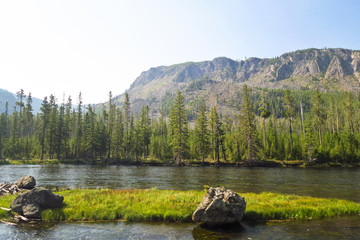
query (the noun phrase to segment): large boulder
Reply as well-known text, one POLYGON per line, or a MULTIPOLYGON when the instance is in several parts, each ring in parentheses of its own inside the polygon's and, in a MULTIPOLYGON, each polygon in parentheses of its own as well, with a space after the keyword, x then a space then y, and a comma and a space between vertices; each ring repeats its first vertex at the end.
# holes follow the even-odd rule
POLYGON ((30 176, 25 176, 21 178, 16 182, 16 186, 17 184, 18 188, 29 189, 33 189, 35 187, 36 183, 36 181, 34 177, 30 176))
POLYGON ((239 223, 242 218, 243 218, 246 207, 246 203, 244 197, 239 196, 238 194, 230 190, 226 190, 222 188, 218 187, 216 188, 209 188, 202 201, 192 216, 192 221, 203 223, 210 226, 219 225, 239 223))
POLYGON ((28 218, 37 218, 37 219, 41 218, 41 212, 48 208, 58 208, 62 206, 63 201, 64 197, 53 193, 47 189, 42 187, 38 187, 31 190, 25 193, 19 195, 12 201, 10 206, 13 211, 18 213, 28 218))

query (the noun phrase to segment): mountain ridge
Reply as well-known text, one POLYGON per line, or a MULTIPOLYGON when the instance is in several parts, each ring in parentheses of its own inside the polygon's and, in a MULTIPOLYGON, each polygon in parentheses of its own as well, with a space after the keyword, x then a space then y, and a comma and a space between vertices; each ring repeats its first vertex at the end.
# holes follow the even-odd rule
MULTIPOLYGON (((142 104, 148 104, 157 114, 165 103, 179 90, 187 93, 184 100, 190 104, 197 98, 203 97, 208 105, 219 105, 219 99, 225 98, 225 102, 237 97, 241 87, 245 82, 248 86, 257 88, 278 89, 307 90, 318 89, 325 92, 338 91, 349 91, 356 92, 360 90, 360 51, 340 48, 319 49, 311 48, 286 53, 274 58, 258 58, 254 57, 238 61, 225 57, 219 57, 210 61, 194 62, 189 62, 165 66, 154 67, 141 73, 135 80, 127 91, 133 104, 134 112, 140 111, 142 104)), ((123 94, 115 98, 115 102, 121 105, 123 94)))

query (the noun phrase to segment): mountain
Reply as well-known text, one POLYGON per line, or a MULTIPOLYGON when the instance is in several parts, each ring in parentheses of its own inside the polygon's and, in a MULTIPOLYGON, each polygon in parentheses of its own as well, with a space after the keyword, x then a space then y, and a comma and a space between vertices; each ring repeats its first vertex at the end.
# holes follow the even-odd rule
MULTIPOLYGON (((165 112, 169 110, 169 103, 179 90, 183 92, 188 106, 196 107, 199 103, 204 102, 208 105, 217 105, 224 112, 234 111, 231 107, 239 97, 241 86, 246 83, 249 87, 276 89, 309 90, 317 88, 325 92, 336 91, 340 90, 358 92, 360 88, 360 51, 339 48, 329 49, 313 49, 299 50, 285 54, 275 58, 250 58, 243 61, 237 61, 224 57, 216 58, 212 61, 190 62, 168 66, 163 66, 152 68, 142 73, 133 83, 128 91, 132 104, 133 111, 138 112, 143 104, 149 105, 153 115, 158 115, 161 107, 165 112)), ((124 94, 115 98, 114 102, 120 105, 123 101, 124 94)))
MULTIPOLYGON (((6 111, 6 102, 8 102, 8 113, 12 113, 14 110, 14 106, 16 106, 17 98, 15 94, 8 91, 0 88, 0 113, 2 113, 6 111)), ((38 99, 39 98, 32 97, 33 102, 32 105, 34 114, 35 114, 40 111, 42 100, 38 99)), ((24 101, 24 104, 26 104, 26 98, 22 101, 24 101)))
POLYGON ((0 89, 0 113, 1 113, 5 112, 6 108, 6 102, 8 102, 9 106, 9 112, 11 112, 13 108, 13 105, 14 107, 17 100, 16 99, 16 95, 7 91, 8 90, 0 89))

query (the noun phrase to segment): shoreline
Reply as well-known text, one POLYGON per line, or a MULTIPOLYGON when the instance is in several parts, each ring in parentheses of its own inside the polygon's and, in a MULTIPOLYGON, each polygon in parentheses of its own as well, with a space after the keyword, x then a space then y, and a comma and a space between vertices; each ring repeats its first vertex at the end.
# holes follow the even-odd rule
POLYGON ((84 165, 107 166, 148 166, 171 167, 222 167, 245 168, 255 168, 259 167, 266 168, 331 168, 359 168, 360 164, 358 163, 350 165, 351 164, 329 163, 321 163, 307 164, 306 162, 299 160, 290 160, 286 161, 276 160, 269 160, 259 161, 252 165, 250 165, 245 162, 221 162, 219 163, 211 161, 204 161, 206 162, 185 160, 181 166, 177 165, 170 162, 160 162, 156 160, 144 161, 130 161, 102 160, 93 161, 83 160, 64 160, 48 159, 44 160, 34 159, 22 159, 20 160, 10 160, 0 161, 0 165, 48 165, 65 164, 74 165, 84 165))

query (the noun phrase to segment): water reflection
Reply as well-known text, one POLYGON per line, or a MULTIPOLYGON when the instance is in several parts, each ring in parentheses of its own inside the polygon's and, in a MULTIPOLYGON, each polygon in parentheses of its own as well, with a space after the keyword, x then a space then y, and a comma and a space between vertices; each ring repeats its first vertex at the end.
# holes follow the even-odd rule
POLYGON ((304 221, 278 222, 274 222, 258 224, 252 224, 244 222, 240 225, 229 227, 207 228, 196 224, 164 223, 138 223, 118 222, 96 223, 82 223, 38 224, 11 226, 0 224, 0 239, 14 239, 18 240, 27 239, 62 239, 66 240, 75 239, 236 239, 240 240, 259 239, 317 239, 321 240, 342 239, 347 239, 351 240, 360 239, 360 217, 344 217, 332 219, 304 221))
POLYGON ((200 225, 194 227, 192 231, 192 235, 193 239, 197 240, 208 239, 212 240, 223 239, 232 239, 241 237, 246 230, 243 226, 242 224, 238 224, 234 225, 219 227, 213 227, 211 228, 206 226, 200 225))
POLYGON ((262 239, 317 239, 321 240, 336 239, 355 239, 360 239, 360 217, 344 217, 342 218, 320 220, 302 221, 280 222, 274 222, 259 224, 242 223, 239 227, 225 227, 212 229, 199 226, 194 227, 192 234, 193 239, 262 239))

